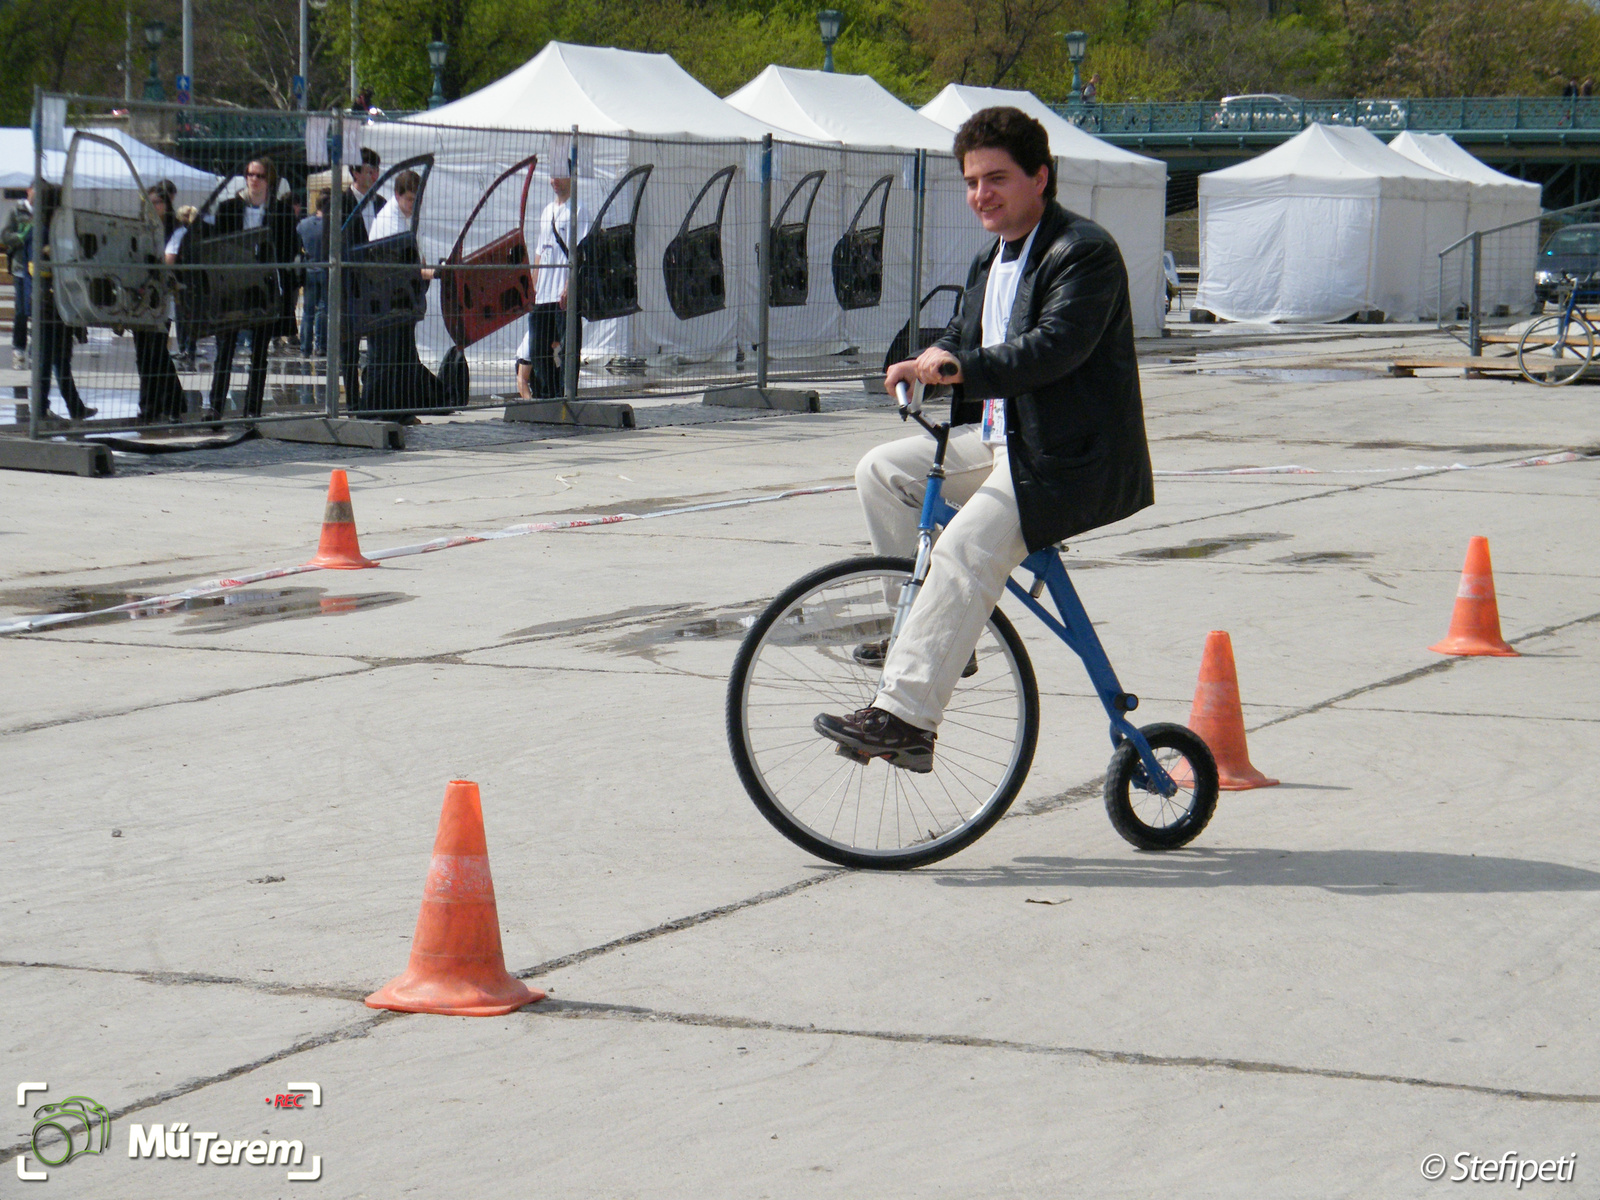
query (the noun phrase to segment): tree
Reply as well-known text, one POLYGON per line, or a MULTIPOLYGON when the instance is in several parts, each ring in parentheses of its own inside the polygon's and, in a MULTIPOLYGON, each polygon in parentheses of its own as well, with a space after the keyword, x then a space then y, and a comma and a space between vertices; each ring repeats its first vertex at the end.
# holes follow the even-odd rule
POLYGON ((994 87, 1007 83, 1022 60, 1053 32, 1052 22, 1066 8, 1066 0, 929 0, 923 14, 913 22, 913 32, 929 53, 932 73, 959 84, 994 87))

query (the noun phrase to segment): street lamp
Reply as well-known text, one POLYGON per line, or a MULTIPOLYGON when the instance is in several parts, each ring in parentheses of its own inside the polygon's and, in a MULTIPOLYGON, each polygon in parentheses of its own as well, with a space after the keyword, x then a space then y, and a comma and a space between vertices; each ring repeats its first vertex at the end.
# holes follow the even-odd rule
POLYGON ((825 48, 825 58, 822 70, 826 72, 834 72, 833 47, 839 36, 843 15, 840 10, 826 9, 818 12, 818 20, 821 39, 825 48))
POLYGON ((440 107, 447 103, 442 86, 442 76, 449 47, 447 43, 440 41, 433 41, 427 44, 427 51, 433 75, 433 90, 428 103, 429 110, 440 107))
POLYGON ((1069 58, 1073 67, 1073 76, 1070 100, 1074 103, 1082 103, 1082 94, 1080 66, 1086 55, 1087 34, 1080 30, 1075 30, 1062 35, 1066 43, 1069 58))
POLYGON ((144 98, 148 101, 161 102, 165 99, 163 86, 158 73, 158 51, 165 34, 165 23, 157 18, 146 22, 144 28, 144 37, 150 53, 149 76, 145 83, 144 98))

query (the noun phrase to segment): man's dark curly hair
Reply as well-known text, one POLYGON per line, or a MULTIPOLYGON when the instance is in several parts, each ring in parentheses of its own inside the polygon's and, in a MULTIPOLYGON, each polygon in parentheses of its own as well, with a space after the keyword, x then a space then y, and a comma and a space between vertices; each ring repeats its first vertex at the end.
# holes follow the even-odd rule
POLYGON ((1044 200, 1053 200, 1056 195, 1056 165, 1050 151, 1047 133, 1040 122, 1017 108, 1007 106, 985 108, 975 113, 962 124, 955 136, 953 152, 959 163, 963 163, 967 153, 977 149, 994 148, 1006 151, 1026 174, 1033 176, 1041 166, 1048 166, 1049 174, 1044 193, 1044 200))

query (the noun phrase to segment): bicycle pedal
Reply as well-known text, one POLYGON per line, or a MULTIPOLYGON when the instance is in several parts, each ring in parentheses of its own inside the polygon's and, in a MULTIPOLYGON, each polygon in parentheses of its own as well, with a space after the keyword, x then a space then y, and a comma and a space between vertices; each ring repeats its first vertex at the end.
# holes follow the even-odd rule
POLYGON ((841 745, 836 745, 836 754, 861 765, 868 765, 873 761, 871 757, 851 748, 841 745))

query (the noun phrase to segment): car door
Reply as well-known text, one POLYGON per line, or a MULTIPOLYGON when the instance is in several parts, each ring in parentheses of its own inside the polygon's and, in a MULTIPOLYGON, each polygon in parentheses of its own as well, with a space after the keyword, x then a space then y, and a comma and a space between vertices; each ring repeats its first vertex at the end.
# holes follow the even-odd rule
POLYGON ((164 265, 165 234, 136 168, 122 146, 97 134, 76 132, 68 149, 59 206, 51 217, 50 242, 56 305, 67 326, 164 330, 173 275, 164 265), (97 175, 92 188, 81 187, 88 171, 97 175), (126 187, 104 187, 99 184, 120 181, 126 171, 126 187))
POLYGON ((502 173, 485 191, 473 209, 441 271, 441 306, 445 326, 456 345, 464 349, 529 312, 533 297, 533 281, 524 230, 529 193, 537 163, 537 156, 529 156, 502 173), (463 247, 472 244, 468 236, 498 189, 509 183, 514 187, 517 174, 523 174, 516 226, 469 253, 463 247))

